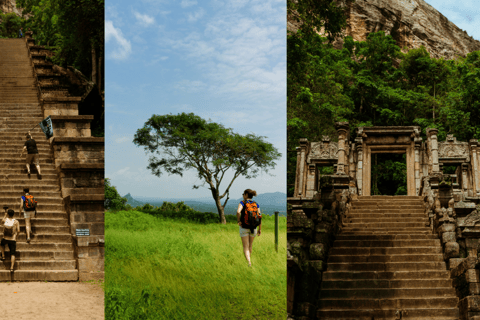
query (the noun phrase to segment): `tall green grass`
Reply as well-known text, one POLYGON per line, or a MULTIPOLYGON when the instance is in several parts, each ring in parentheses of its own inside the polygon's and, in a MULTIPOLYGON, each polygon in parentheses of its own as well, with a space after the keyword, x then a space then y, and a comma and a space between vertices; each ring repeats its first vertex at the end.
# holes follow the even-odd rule
POLYGON ((116 213, 106 212, 105 221, 106 252, 105 257, 106 276, 105 305, 105 319, 286 319, 286 217, 280 217, 279 247, 278 254, 274 248, 274 218, 264 215, 262 222, 262 234, 253 242, 252 268, 248 267, 244 256, 237 224, 203 224, 167 219, 135 211, 121 211, 116 213))

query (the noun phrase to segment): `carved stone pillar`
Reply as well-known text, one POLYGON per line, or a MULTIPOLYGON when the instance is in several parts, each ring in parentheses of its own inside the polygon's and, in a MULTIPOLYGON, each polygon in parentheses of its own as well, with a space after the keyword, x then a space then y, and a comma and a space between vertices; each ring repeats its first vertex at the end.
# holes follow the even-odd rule
POLYGON ((417 129, 415 129, 414 136, 414 162, 415 182, 415 186, 416 194, 418 197, 419 193, 421 184, 420 159, 421 160, 420 152, 422 143, 422 139, 420 136, 420 131, 417 129))
POLYGON ((362 195, 363 185, 363 140, 360 136, 355 139, 355 143, 357 150, 357 170, 356 175, 357 181, 358 195, 360 196, 362 195))
POLYGON ((430 140, 430 145, 432 157, 432 172, 433 174, 441 172, 440 171, 439 165, 438 150, 438 142, 437 137, 438 129, 434 128, 428 128, 427 130, 427 134, 430 140))
POLYGON ((480 174, 479 169, 480 163, 479 165, 478 148, 478 140, 474 139, 472 139, 468 142, 470 142, 471 155, 472 165, 472 185, 474 193, 475 194, 476 194, 480 193, 480 174))
POLYGON ((305 195, 304 190, 305 190, 304 179, 306 174, 305 170, 306 158, 306 154, 308 146, 308 140, 305 138, 301 138, 299 142, 301 146, 297 148, 297 165, 296 176, 295 193, 295 197, 302 197, 305 195))
POLYGON ((345 151, 346 143, 345 143, 348 138, 349 129, 348 122, 337 122, 335 125, 339 136, 338 141, 338 157, 337 170, 336 174, 345 174, 346 157, 345 156, 346 152, 345 151))
POLYGON ((349 158, 349 174, 353 181, 353 179, 355 179, 356 168, 355 163, 355 157, 354 159, 355 151, 355 144, 352 144, 350 149, 349 158))
POLYGON ((310 164, 309 163, 307 172, 306 191, 306 197, 309 198, 313 198, 314 195, 317 190, 315 189, 316 181, 316 165, 314 164, 310 164))
POLYGON ((462 163, 461 167, 462 181, 462 188, 464 193, 466 194, 468 187, 468 163, 462 163))

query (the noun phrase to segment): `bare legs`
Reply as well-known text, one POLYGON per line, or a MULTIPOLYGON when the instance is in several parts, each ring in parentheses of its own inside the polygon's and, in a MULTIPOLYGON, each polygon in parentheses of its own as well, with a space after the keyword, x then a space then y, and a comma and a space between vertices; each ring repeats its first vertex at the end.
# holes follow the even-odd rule
MULTIPOLYGON (((11 255, 11 266, 10 270, 14 271, 13 270, 15 261, 15 255, 11 255)), ((5 246, 0 246, 2 258, 3 259, 7 258, 5 256, 5 246)))
MULTIPOLYGON (((35 166, 37 169, 38 174, 41 175, 40 165, 39 167, 39 165, 35 165, 35 166)), ((27 170, 30 175, 30 164, 26 164, 27 170)))
POLYGON ((244 254, 249 266, 251 266, 251 260, 252 248, 254 237, 248 236, 243 236, 245 237, 241 237, 241 241, 242 240, 244 254))
POLYGON ((31 227, 30 218, 25 218, 26 227, 27 241, 28 243, 30 240, 31 227))

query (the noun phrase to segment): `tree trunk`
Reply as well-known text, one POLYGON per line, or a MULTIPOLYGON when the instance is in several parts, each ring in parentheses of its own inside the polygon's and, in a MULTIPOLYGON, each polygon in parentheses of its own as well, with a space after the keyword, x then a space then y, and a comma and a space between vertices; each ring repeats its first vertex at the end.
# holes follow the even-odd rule
POLYGON ((100 47, 99 59, 98 68, 98 81, 97 85, 99 92, 100 96, 102 96, 103 80, 102 76, 103 76, 102 68, 103 60, 103 44, 101 44, 100 47))
POLYGON ((218 213, 219 213, 220 222, 225 225, 226 223, 225 215, 224 212, 224 208, 221 204, 218 191, 214 188, 211 187, 211 190, 213 198, 214 198, 218 213))
POLYGON ((94 83, 98 86, 97 79, 97 69, 96 56, 95 47, 92 43, 92 51, 91 49, 92 55, 92 74, 91 78, 94 83))

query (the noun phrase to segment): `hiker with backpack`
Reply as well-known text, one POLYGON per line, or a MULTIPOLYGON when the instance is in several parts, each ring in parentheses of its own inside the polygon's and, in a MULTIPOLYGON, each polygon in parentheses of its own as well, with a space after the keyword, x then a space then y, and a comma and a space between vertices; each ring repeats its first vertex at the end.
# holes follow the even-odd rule
POLYGON ((36 166, 37 170, 38 176, 41 180, 41 173, 39 163, 39 155, 36 143, 29 131, 26 135, 27 140, 24 145, 24 147, 20 156, 23 157, 24 152, 27 151, 26 164, 28 175, 30 175, 30 164, 32 163, 36 166))
POLYGON ((237 210, 237 222, 239 226, 240 237, 242 241, 244 254, 249 266, 251 266, 252 245, 256 235, 260 236, 261 232, 261 218, 260 207, 256 202, 252 200, 252 197, 257 195, 256 191, 250 189, 246 189, 243 194, 243 198, 244 200, 239 203, 237 210))
POLYGON ((31 228, 31 224, 30 219, 32 218, 36 218, 37 210, 37 202, 33 196, 29 194, 29 188, 24 188, 24 191, 25 195, 21 197, 20 210, 20 212, 24 211, 23 212, 25 220, 26 228, 27 239, 27 243, 29 243, 31 239, 30 240, 31 228))
POLYGON ((11 259, 11 264, 10 271, 13 271, 15 261, 16 247, 16 235, 20 232, 20 228, 18 220, 14 219, 13 220, 14 212, 12 209, 8 209, 8 207, 4 207, 5 211, 5 215, 1 222, 4 227, 3 238, 0 243, 1 254, 0 260, 5 260, 5 245, 8 245, 10 251, 11 259))

